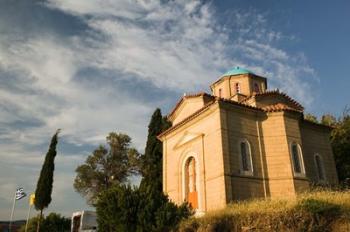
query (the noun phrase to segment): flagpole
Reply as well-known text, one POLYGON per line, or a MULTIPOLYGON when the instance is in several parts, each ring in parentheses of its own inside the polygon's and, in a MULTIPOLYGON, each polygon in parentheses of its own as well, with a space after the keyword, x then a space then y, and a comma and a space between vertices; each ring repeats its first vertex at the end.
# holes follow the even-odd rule
POLYGON ((29 206, 27 217, 25 229, 25 232, 27 232, 28 223, 29 219, 32 206, 30 203, 29 206))
POLYGON ((13 231, 12 230, 12 222, 14 211, 16 200, 16 191, 14 195, 14 196, 12 209, 11 214, 9 226, 9 232, 13 231))

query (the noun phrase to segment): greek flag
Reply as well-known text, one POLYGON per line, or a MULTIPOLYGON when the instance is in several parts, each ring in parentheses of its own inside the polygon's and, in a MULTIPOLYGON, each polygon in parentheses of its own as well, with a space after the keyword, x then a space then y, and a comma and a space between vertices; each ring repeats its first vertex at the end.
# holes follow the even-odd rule
POLYGON ((22 199, 23 198, 27 195, 24 191, 23 188, 19 188, 16 190, 16 194, 15 199, 18 200, 22 199))

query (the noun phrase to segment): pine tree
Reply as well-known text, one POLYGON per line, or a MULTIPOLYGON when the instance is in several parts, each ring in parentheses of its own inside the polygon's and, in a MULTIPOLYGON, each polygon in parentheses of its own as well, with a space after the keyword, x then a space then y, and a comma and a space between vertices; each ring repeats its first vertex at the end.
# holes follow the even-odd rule
POLYGON ((112 132, 106 137, 108 146, 101 145, 90 154, 84 163, 76 168, 77 175, 74 181, 74 189, 87 199, 88 204, 93 205, 97 202, 100 193, 116 184, 118 185, 127 183, 129 176, 139 173, 140 167, 140 154, 136 149, 131 146, 131 139, 127 134, 112 132))
POLYGON ((48 207, 52 199, 51 198, 53 183, 54 161, 55 157, 57 153, 56 151, 56 147, 58 140, 58 135, 60 131, 61 130, 57 130, 53 137, 52 137, 50 146, 45 158, 44 164, 43 164, 37 185, 35 193, 35 200, 34 204, 36 209, 40 210, 40 214, 37 228, 37 232, 39 232, 43 209, 48 207))

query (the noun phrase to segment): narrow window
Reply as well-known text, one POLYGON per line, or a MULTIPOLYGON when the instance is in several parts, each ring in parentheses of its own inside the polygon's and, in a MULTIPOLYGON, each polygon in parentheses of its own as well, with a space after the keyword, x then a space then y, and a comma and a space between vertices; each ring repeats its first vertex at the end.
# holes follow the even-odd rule
POLYGON ((325 180, 325 176, 323 163, 321 158, 319 154, 315 154, 315 163, 317 171, 318 179, 322 181, 325 180))
POLYGON ((219 92, 219 96, 221 99, 222 95, 222 89, 220 87, 219 92))
POLYGON ((298 148, 296 144, 293 144, 292 147, 292 152, 294 167, 294 172, 299 173, 301 173, 300 158, 299 160, 298 148))
POLYGON ((241 144, 241 151, 242 167, 243 171, 249 171, 248 162, 247 153, 247 149, 246 144, 247 143, 243 142, 241 144))
POLYGON ((240 86, 240 84, 239 83, 235 83, 235 87, 236 93, 241 93, 240 86))
POLYGON ((241 141, 239 145, 240 154, 240 158, 241 170, 243 174, 247 175, 251 175, 253 174, 252 163, 250 146, 248 142, 248 141, 244 140, 246 141, 241 141))
POLYGON ((292 143, 291 148, 291 155, 293 170, 295 175, 298 176, 304 176, 305 173, 303 163, 301 151, 300 145, 299 145, 296 143, 292 143))
POLYGON ((260 91, 258 83, 254 83, 254 91, 257 93, 261 92, 260 91))

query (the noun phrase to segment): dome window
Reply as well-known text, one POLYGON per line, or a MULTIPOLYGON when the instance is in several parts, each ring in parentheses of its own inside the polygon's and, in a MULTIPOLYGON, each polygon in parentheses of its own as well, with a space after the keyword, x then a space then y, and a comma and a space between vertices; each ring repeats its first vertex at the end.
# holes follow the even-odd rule
POLYGON ((258 83, 254 83, 254 90, 256 93, 260 93, 260 89, 258 83))
POLYGON ((241 83, 235 83, 235 89, 237 94, 240 93, 241 93, 240 84, 241 83))

